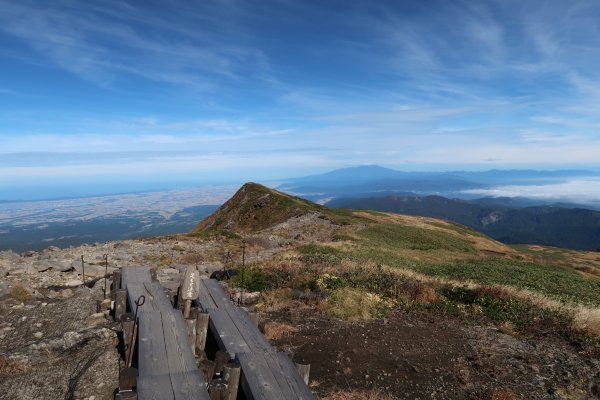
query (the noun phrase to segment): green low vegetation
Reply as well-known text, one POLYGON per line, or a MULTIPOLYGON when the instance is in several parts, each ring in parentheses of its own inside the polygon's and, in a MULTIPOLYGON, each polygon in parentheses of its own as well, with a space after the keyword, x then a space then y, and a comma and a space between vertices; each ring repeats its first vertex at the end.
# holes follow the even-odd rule
POLYGON ((450 235, 444 232, 396 224, 378 224, 359 230, 358 233, 363 240, 361 244, 373 248, 406 249, 426 251, 435 250, 442 250, 471 253, 476 251, 468 240, 450 235))
POLYGON ((438 265, 432 264, 423 264, 415 265, 414 269, 429 275, 445 277, 460 280, 466 279, 486 285, 504 285, 531 290, 565 302, 572 302, 600 306, 600 281, 587 279, 571 269, 555 266, 543 265, 522 261, 503 258, 488 258, 486 259, 474 259, 438 265))
MULTIPOLYGON (((387 238, 383 240, 378 240, 379 248, 361 242, 357 248, 346 252, 327 246, 312 245, 300 247, 301 256, 299 260, 311 264, 321 264, 332 265, 339 262, 344 258, 357 262, 368 262, 395 267, 406 268, 432 276, 441 277, 456 280, 468 280, 485 285, 502 285, 531 290, 564 302, 572 302, 596 306, 600 305, 600 281, 588 279, 569 268, 551 265, 542 265, 524 261, 507 258, 490 257, 486 258, 475 258, 459 261, 436 263, 427 262, 408 259, 395 251, 397 242, 387 238)), ((450 243, 433 249, 446 248, 456 248, 450 243)), ((402 243, 397 246, 405 246, 406 243, 402 237, 402 243)))

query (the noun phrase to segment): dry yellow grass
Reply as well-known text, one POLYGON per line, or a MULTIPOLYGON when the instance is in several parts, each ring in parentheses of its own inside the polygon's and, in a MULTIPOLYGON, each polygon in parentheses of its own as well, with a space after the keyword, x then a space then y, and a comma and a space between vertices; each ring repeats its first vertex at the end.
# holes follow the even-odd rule
POLYGON ((282 310, 291 308, 293 304, 292 299, 292 289, 287 288, 283 289, 277 289, 265 291, 261 293, 261 301, 255 307, 263 311, 272 312, 280 311, 282 310))
MULTIPOLYGON (((540 308, 555 311, 563 312, 573 316, 573 329, 579 332, 590 334, 600 339, 600 308, 589 307, 578 305, 565 304, 536 292, 504 285, 482 285, 472 281, 464 280, 455 280, 443 277, 430 276, 413 270, 394 267, 382 267, 398 277, 405 277, 423 283, 425 288, 433 286, 444 285, 467 288, 472 290, 489 291, 494 291, 494 295, 506 298, 513 298, 521 300, 540 308)), ((330 271, 338 271, 342 268, 355 268, 356 264, 349 260, 345 260, 334 269, 325 269, 321 272, 330 271)), ((428 289, 424 289, 423 294, 418 294, 413 300, 425 302, 435 302, 436 298, 427 295, 428 289)), ((364 305, 356 304, 352 305, 352 300, 348 300, 343 308, 370 309, 364 305)), ((361 317, 353 317, 357 319, 369 318, 368 313, 356 312, 361 317)), ((376 269, 378 265, 374 263, 363 267, 376 269)), ((335 308, 333 304, 330 304, 331 308, 335 308)), ((341 314, 350 314, 349 311, 341 314)))
POLYGON ((573 320, 573 329, 577 331, 590 333, 599 338, 600 338, 600 309, 596 308, 592 309, 584 307, 580 307, 575 310, 575 314, 573 320))
POLYGON ((291 325, 277 322, 270 322, 264 325, 263 332, 265 337, 269 340, 276 340, 289 335, 293 333, 297 332, 297 328, 291 325))
POLYGON ((514 324, 508 321, 505 321, 500 324, 498 328, 499 328, 500 332, 501 332, 508 335, 515 336, 517 333, 514 324))
POLYGON ((29 301, 32 297, 30 292, 22 286, 18 285, 14 287, 11 290, 10 294, 12 298, 20 302, 25 302, 29 301))
POLYGON ((329 394, 322 398, 322 400, 393 400, 397 398, 393 396, 382 391, 378 389, 365 389, 363 390, 341 391, 337 391, 329 394))
POLYGON ((376 295, 352 288, 343 288, 335 290, 327 302, 330 304, 329 313, 335 317, 350 321, 364 320, 372 318, 376 315, 377 310, 381 303, 381 299, 376 295))

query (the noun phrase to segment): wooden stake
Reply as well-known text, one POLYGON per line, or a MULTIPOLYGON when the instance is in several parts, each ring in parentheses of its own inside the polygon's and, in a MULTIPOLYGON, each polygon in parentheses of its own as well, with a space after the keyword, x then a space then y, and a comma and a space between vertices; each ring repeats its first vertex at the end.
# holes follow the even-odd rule
POLYGON ((248 315, 253 324, 257 327, 259 326, 259 314, 255 312, 249 312, 248 315))
POLYGON ((214 361, 209 360, 207 359, 203 359, 199 364, 199 368, 203 371, 204 379, 207 384, 210 384, 214 375, 214 369, 215 365, 214 361))
POLYGON ((240 364, 235 361, 229 361, 224 367, 223 374, 223 378, 227 383, 227 387, 228 387, 226 400, 236 400, 237 398, 239 382, 241 370, 240 364))
POLYGON ((120 289, 121 287, 121 271, 122 270, 118 269, 114 271, 113 272, 113 279, 111 293, 111 299, 114 300, 116 299, 116 291, 120 289))
POLYGON ((192 300, 185 300, 184 304, 183 315, 185 319, 189 318, 189 314, 190 314, 192 300))
POLYGON ((124 368, 119 371, 119 391, 128 391, 133 390, 137 383, 137 376, 138 372, 136 368, 124 368))
POLYGON ((227 400, 228 398, 227 387, 227 383, 223 379, 219 378, 214 380, 209 384, 208 389, 211 400, 227 400))
POLYGON ((196 333, 196 350, 198 354, 202 353, 205 349, 207 335, 208 331, 209 319, 209 314, 204 312, 198 312, 197 318, 196 333))
POLYGON ((138 329, 137 321, 133 321, 133 330, 131 339, 128 351, 127 368, 131 367, 135 348, 137 336, 137 327, 138 329))
POLYGON ((187 331, 190 342, 192 353, 192 354, 196 355, 196 340, 197 332, 196 330, 197 322, 196 318, 186 318, 185 321, 187 327, 187 331))
POLYGON ((310 368, 310 364, 303 364, 295 363, 296 368, 306 384, 308 385, 309 381, 310 368))
POLYGON ((124 346, 125 362, 125 368, 129 367, 129 357, 130 351, 129 347, 132 342, 132 338, 131 338, 134 328, 135 321, 131 320, 122 320, 122 330, 124 346))
POLYGON ((218 350, 215 355, 215 374, 220 374, 223 370, 224 366, 231 360, 231 358, 228 352, 223 350, 218 350))
POLYGON ((127 292, 125 289, 120 289, 116 291, 114 317, 116 321, 121 321, 121 317, 125 314, 126 310, 126 306, 127 292))

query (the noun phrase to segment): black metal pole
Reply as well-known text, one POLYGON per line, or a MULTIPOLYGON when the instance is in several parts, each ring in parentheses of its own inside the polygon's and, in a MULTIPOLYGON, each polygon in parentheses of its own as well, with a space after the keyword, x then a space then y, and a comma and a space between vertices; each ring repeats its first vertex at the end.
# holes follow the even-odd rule
POLYGON ((246 245, 245 238, 242 242, 242 282, 241 301, 242 306, 244 303, 243 299, 243 295, 245 288, 245 251, 246 245))
POLYGON ((106 299, 107 295, 107 284, 108 276, 107 272, 108 264, 108 254, 104 254, 103 256, 105 263, 105 270, 104 281, 105 279, 104 286, 104 299, 106 299))
POLYGON ((82 255, 81 254, 82 271, 82 281, 84 287, 85 285, 85 267, 84 256, 82 255))

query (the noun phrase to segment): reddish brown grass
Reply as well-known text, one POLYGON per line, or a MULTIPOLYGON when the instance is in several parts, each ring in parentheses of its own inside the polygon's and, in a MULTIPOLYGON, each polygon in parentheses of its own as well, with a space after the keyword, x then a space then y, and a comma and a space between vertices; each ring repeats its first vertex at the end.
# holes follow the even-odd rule
POLYGON ((263 332, 265 337, 269 340, 276 340, 295 332, 297 332, 297 328, 291 325, 282 323, 274 322, 270 322, 264 325, 263 332))

